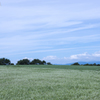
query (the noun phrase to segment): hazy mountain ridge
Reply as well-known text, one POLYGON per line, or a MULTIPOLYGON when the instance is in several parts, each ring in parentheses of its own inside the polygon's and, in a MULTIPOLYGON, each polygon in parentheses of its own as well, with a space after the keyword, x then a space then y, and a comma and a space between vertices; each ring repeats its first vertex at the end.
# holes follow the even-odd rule
MULTIPOLYGON (((84 62, 81 61, 77 62, 81 65, 82 63, 83 65, 89 63, 87 64, 92 64, 97 63, 95 64, 100 64, 100 61, 94 61, 84 62)), ((55 65, 70 65, 74 63, 76 62, 74 62, 72 63, 60 64, 52 64, 55 65)))
MULTIPOLYGON (((80 61, 78 62, 81 66, 81 64, 88 64, 86 63, 91 64, 97 63, 95 64, 100 64, 100 61, 96 61, 84 62, 80 61)), ((74 62, 72 63, 68 63, 65 65, 70 65, 74 63, 76 62, 74 62)))

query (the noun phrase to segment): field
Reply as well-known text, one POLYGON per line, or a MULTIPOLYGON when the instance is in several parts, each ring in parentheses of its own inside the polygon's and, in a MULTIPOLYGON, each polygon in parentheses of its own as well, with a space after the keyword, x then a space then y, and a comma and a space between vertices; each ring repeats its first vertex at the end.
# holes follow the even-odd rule
POLYGON ((28 66, 0 66, 0 100, 100 100, 100 66, 67 66, 61 65, 63 66, 51 65, 30 65, 28 66))

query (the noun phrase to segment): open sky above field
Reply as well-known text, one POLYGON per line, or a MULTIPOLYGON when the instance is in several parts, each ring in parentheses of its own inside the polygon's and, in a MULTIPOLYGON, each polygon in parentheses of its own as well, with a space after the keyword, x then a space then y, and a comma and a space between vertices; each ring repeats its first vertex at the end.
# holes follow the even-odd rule
POLYGON ((24 58, 28 58, 31 60, 35 58, 42 59, 46 60, 47 62, 49 61, 54 64, 64 64, 79 61, 100 61, 100 0, 0 0, 0 58, 5 57, 5 58, 9 58, 12 62, 16 63, 16 61, 17 61, 24 58))

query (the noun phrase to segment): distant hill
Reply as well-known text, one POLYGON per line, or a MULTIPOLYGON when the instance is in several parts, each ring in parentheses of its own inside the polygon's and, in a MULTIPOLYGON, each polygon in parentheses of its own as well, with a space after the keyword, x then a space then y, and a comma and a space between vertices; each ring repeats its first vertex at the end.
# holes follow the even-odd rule
MULTIPOLYGON (((81 61, 77 62, 81 65, 82 63, 83 65, 89 63, 87 64, 92 64, 97 63, 95 64, 100 64, 100 61, 96 61, 84 62, 81 61)), ((52 64, 55 65, 71 65, 75 63, 74 61, 73 63, 61 64, 52 64)))
MULTIPOLYGON (((95 64, 100 64, 100 61, 96 61, 84 62, 80 61, 78 62, 81 66, 81 64, 88 64, 86 63, 91 64, 97 63, 95 64)), ((76 62, 74 62, 72 63, 68 63, 64 65, 70 65, 74 63, 76 62)))

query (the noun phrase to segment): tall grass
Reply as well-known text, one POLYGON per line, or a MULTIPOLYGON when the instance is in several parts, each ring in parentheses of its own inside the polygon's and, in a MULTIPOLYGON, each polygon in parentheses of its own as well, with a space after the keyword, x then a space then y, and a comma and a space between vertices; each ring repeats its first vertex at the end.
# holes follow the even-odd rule
POLYGON ((35 66, 36 65, 32 66, 0 66, 0 100, 100 100, 100 66, 55 66, 57 65, 47 66, 39 65, 35 66))

